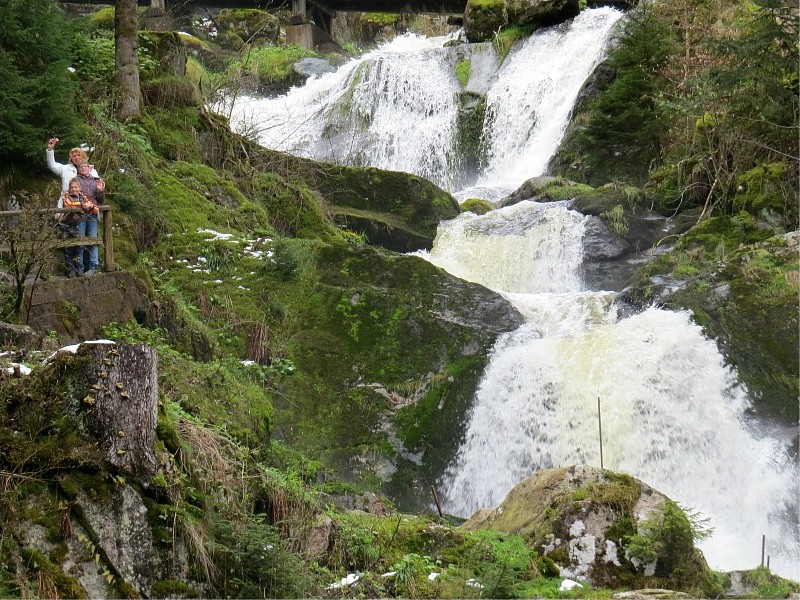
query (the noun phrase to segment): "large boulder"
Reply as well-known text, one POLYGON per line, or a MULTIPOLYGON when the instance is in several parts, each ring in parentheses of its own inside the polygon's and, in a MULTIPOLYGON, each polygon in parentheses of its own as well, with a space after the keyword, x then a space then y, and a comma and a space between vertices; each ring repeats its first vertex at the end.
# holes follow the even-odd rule
POLYGON ((285 383, 284 396, 292 399, 291 411, 283 410, 282 397, 276 401, 276 434, 314 456, 322 456, 338 478, 350 481, 376 475, 385 482, 383 489, 402 510, 425 508, 411 481, 436 481, 458 450, 472 400, 486 364, 486 355, 502 333, 516 329, 524 320, 506 299, 481 285, 461 280, 417 256, 398 255, 379 248, 341 244, 320 249, 315 262, 315 280, 304 298, 309 311, 301 315, 288 350, 297 370, 285 383))
POLYGON ((70 279, 54 279, 26 285, 26 311, 28 315, 28 323, 35 331, 47 334, 54 331, 61 343, 72 343, 102 336, 103 327, 113 322, 124 323, 134 320, 143 321, 150 306, 150 300, 142 283, 128 273, 115 271, 88 278, 70 279))
POLYGON ((702 591, 713 598, 722 591, 713 586, 708 565, 693 543, 693 526, 681 509, 666 496, 633 477, 590 466, 573 466, 542 471, 531 476, 516 486, 498 508, 480 511, 461 526, 468 530, 489 529, 519 535, 557 567, 561 576, 586 580, 596 587, 660 587, 667 583, 672 589, 702 591))
POLYGON ((579 0, 506 0, 506 6, 509 24, 520 26, 548 26, 563 22, 579 14, 579 0))
POLYGON ((491 40, 504 26, 537 27, 554 25, 579 15, 579 0, 468 0, 464 15, 464 29, 467 39, 471 42, 480 42, 491 40))
POLYGON ((258 41, 263 45, 274 45, 277 41, 280 30, 280 21, 277 17, 265 11, 256 9, 221 9, 215 19, 221 30, 220 33, 233 33, 244 42, 250 44, 258 41))

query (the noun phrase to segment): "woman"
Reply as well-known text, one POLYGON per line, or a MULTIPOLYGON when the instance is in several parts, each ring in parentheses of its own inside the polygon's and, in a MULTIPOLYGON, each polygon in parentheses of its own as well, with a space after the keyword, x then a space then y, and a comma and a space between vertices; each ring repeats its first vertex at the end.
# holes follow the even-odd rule
MULTIPOLYGON (((77 176, 77 165, 82 162, 88 162, 88 157, 86 153, 83 149, 77 147, 70 150, 69 155, 69 162, 66 164, 56 163, 54 155, 54 149, 60 139, 54 137, 49 140, 46 149, 46 159, 48 168, 55 174, 61 178, 61 191, 62 193, 68 190, 69 183, 72 178, 77 176)), ((62 195, 59 198, 58 208, 62 208, 62 195)), ((97 173, 93 170, 91 174, 97 177, 97 173)))

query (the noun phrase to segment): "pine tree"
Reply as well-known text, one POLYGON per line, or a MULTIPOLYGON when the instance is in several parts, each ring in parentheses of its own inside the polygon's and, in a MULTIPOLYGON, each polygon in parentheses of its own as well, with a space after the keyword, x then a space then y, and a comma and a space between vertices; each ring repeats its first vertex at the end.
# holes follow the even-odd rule
POLYGON ((674 32, 658 16, 649 2, 642 2, 639 8, 629 15, 617 40, 617 46, 610 52, 608 64, 617 72, 613 81, 591 106, 589 119, 584 129, 579 133, 578 142, 585 148, 587 169, 595 175, 589 179, 603 183, 612 179, 632 179, 637 184, 646 179, 649 167, 660 158, 663 137, 668 128, 655 99, 666 82, 660 73, 671 56, 677 53, 677 42, 674 32))
POLYGON ((77 106, 86 101, 80 95, 78 88, 69 71, 71 52, 71 31, 65 24, 63 12, 53 0, 4 0, 0 5, 0 99, 0 164, 8 167, 15 162, 34 160, 43 164, 44 146, 48 138, 55 135, 62 136, 77 123, 77 106))

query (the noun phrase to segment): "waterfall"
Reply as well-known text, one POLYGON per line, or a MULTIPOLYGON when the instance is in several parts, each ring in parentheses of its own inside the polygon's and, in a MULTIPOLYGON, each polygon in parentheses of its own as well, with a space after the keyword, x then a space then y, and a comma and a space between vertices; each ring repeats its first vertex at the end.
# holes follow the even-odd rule
POLYGON ((517 50, 510 55, 487 94, 487 112, 483 135, 486 146, 487 166, 477 185, 503 184, 511 186, 511 191, 527 179, 543 173, 550 158, 555 152, 566 128, 572 108, 582 85, 603 56, 603 50, 610 31, 622 14, 608 7, 581 13, 578 18, 554 28, 545 29, 532 36, 517 50))
MULTIPOLYGON (((715 534, 700 545, 711 567, 728 570, 758 565, 762 533, 767 537, 772 570, 799 580, 798 469, 788 454, 786 435, 747 419, 751 399, 716 347, 686 313, 651 308, 634 316, 619 316, 614 293, 588 290, 580 278, 585 218, 563 205, 524 202, 480 216, 468 213, 440 225, 432 250, 421 255, 460 278, 480 283, 506 296, 525 317, 525 325, 497 340, 475 397, 463 445, 439 484, 449 513, 467 516, 476 508, 497 506, 511 488, 536 470, 579 463, 598 465, 597 398, 602 410, 604 467, 635 476, 710 520, 715 534)), ((604 44, 621 13, 609 8, 588 9, 566 25, 539 31, 514 49, 498 69, 476 69, 486 95, 487 107, 482 136, 485 169, 470 189, 455 189, 465 177, 457 171, 458 98, 462 91, 453 66, 469 56, 484 65, 492 44, 443 49, 444 39, 407 35, 275 99, 238 98, 231 114, 232 126, 257 137, 265 146, 303 156, 350 165, 365 165, 420 174, 459 197, 501 198, 527 178, 542 174, 559 142, 581 85, 603 55, 604 44)))
MULTIPOLYGON (((353 166, 370 166, 418 174, 451 191, 464 175, 458 172, 457 139, 461 87, 455 74, 455 63, 482 53, 495 53, 490 43, 466 47, 442 47, 447 38, 427 38, 409 34, 347 63, 336 72, 310 79, 308 83, 276 98, 238 97, 231 113, 231 125, 239 132, 255 135, 264 146, 315 159, 353 166)), ((486 88, 487 109, 482 136, 487 163, 486 173, 477 184, 483 187, 505 184, 508 191, 529 177, 541 174, 564 132, 572 106, 583 83, 601 58, 610 30, 623 13, 606 7, 583 11, 579 17, 557 28, 540 30, 511 52, 494 76, 480 72, 474 77, 490 77, 478 87, 486 88)))
POLYGON ((751 401, 716 347, 691 320, 689 313, 651 309, 623 319, 617 313, 612 292, 585 291, 576 279, 581 260, 582 217, 558 205, 525 202, 480 216, 465 214, 440 226, 432 251, 421 255, 462 278, 478 282, 504 294, 526 318, 525 326, 498 339, 478 390, 462 447, 439 484, 444 506, 449 513, 467 517, 480 508, 497 506, 515 485, 537 470, 576 464, 600 465, 596 400, 601 399, 604 467, 637 477, 709 520, 715 534, 700 546, 712 567, 728 569, 751 568, 758 563, 762 533, 769 539, 773 570, 797 578, 800 550, 797 527, 799 485, 797 469, 779 435, 766 435, 744 418, 751 401))

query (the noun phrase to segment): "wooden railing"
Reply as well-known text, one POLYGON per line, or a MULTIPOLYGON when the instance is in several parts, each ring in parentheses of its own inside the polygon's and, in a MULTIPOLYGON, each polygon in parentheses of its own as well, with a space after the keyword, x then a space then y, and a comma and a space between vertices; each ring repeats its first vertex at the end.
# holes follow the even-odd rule
MULTIPOLYGON (((100 246, 103 250, 103 271, 108 272, 115 271, 112 225, 113 227, 112 208, 108 205, 100 205, 102 234, 97 237, 90 237, 82 236, 66 238, 49 238, 42 242, 52 249, 80 246, 100 246)), ((61 208, 41 208, 29 210, 39 213, 53 213, 82 212, 81 209, 61 208)), ((27 210, 11 210, 7 211, 0 211, 0 217, 6 220, 26 214, 27 210)), ((0 253, 9 252, 8 242, 4 241, 0 231, 0 253)))

